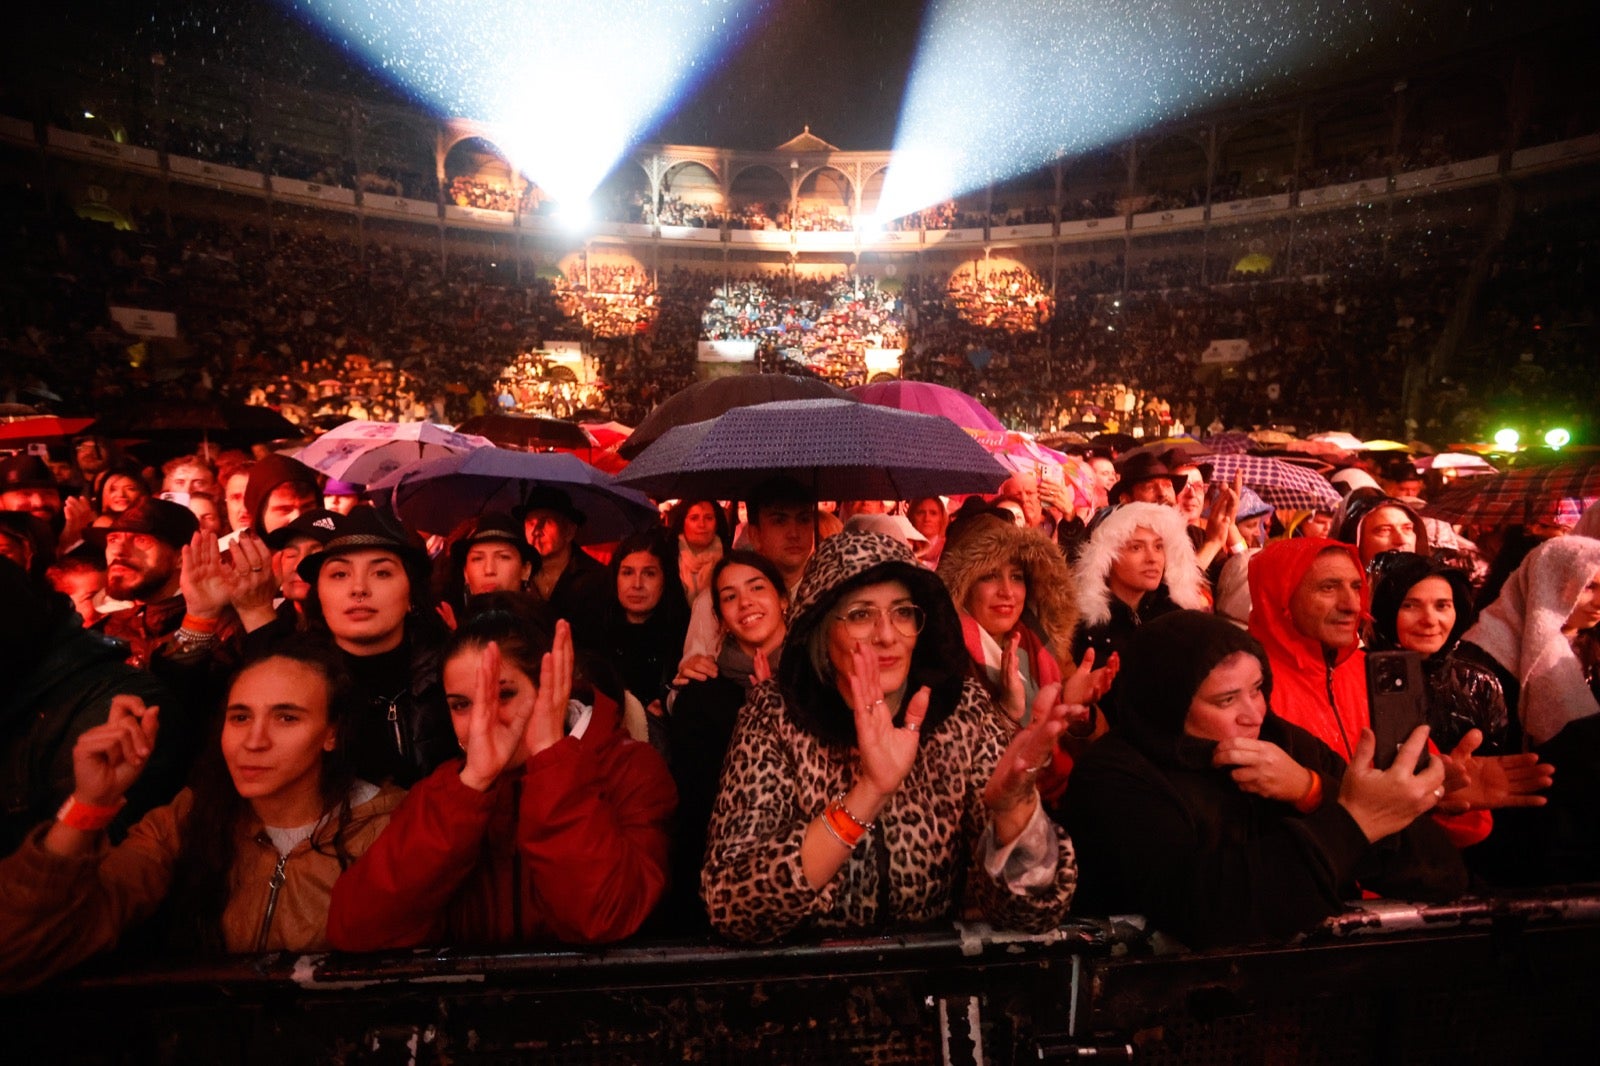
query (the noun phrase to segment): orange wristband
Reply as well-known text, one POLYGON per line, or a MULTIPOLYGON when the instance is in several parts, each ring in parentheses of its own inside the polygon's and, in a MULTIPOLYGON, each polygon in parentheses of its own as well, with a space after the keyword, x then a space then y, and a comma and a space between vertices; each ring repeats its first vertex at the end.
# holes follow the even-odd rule
POLYGON ((1297 811, 1304 814, 1310 813, 1320 806, 1323 796, 1322 778, 1315 770, 1311 771, 1312 780, 1305 793, 1293 804, 1297 811))
POLYGON ((216 631, 219 625, 220 618, 202 618, 186 612, 181 627, 198 633, 212 633, 216 631))
POLYGON ((97 832, 103 830, 111 823, 126 804, 126 798, 121 798, 113 805, 93 805, 77 802, 74 796, 69 796, 57 812, 56 820, 70 827, 85 832, 97 832))
POLYGON ((856 820, 845 807, 841 797, 830 802, 823 812, 824 825, 841 844, 848 848, 853 849, 871 827, 856 820))

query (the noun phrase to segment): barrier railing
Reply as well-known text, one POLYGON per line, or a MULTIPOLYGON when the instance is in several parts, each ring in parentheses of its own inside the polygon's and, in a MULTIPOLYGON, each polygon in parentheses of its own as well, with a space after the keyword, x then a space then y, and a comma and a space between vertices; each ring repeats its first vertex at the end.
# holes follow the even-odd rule
POLYGON ((1424 906, 1385 901, 1342 916, 1293 944, 1208 953, 1190 953, 1142 930, 1139 920, 1077 921, 1043 935, 1006 934, 978 925, 762 948, 738 948, 711 942, 647 942, 594 951, 424 950, 375 956, 271 956, 180 968, 102 969, 4 1002, 11 1061, 494 1062, 728 1062, 1017 1063, 1092 1057, 1164 1062, 1285 1061, 1314 1057, 1327 1061, 1590 1061, 1600 1033, 1595 959, 1600 948, 1600 885, 1549 893, 1424 906))

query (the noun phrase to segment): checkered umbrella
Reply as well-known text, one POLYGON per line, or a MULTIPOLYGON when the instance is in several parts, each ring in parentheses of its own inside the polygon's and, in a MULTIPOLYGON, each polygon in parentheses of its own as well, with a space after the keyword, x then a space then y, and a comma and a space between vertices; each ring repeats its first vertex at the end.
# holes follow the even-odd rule
POLYGON ((1218 454, 1208 460, 1213 466, 1212 481, 1231 482, 1237 473, 1242 471, 1244 485, 1277 510, 1317 510, 1331 512, 1338 507, 1341 497, 1329 482, 1318 473, 1273 457, 1244 454, 1218 454))
POLYGON ((1494 475, 1476 477, 1450 486, 1425 504, 1422 514, 1455 524, 1488 527, 1523 525, 1533 521, 1561 521, 1562 514, 1579 513, 1600 497, 1600 462, 1588 459, 1547 465, 1518 466, 1494 475))
POLYGON ((993 492, 1009 473, 970 436, 948 419, 846 400, 808 399, 734 408, 712 420, 672 428, 642 452, 616 480, 616 484, 643 491, 659 499, 692 497, 739 498, 775 475, 789 477, 812 489, 821 500, 911 499, 940 494, 993 492))

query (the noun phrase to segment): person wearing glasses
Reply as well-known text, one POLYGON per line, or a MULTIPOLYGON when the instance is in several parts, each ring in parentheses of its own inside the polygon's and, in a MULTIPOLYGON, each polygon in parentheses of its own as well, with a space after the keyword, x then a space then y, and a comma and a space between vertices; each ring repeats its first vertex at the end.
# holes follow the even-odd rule
POLYGON ((956 609, 938 576, 918 565, 908 546, 882 533, 847 531, 822 541, 801 577, 775 677, 754 686, 736 724, 709 827, 701 890, 713 929, 734 940, 765 943, 796 932, 855 931, 912 925, 974 913, 995 927, 1039 931, 1059 922, 1071 902, 1077 874, 1070 843, 1043 811, 1035 783, 1067 723, 1071 708, 1059 702, 1059 683, 1041 687, 1028 726, 1013 730, 970 672, 956 609))

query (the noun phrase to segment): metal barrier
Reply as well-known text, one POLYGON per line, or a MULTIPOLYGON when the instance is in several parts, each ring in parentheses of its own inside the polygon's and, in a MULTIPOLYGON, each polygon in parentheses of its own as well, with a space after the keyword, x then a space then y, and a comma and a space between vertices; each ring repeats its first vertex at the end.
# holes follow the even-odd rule
POLYGON ((200 967, 128 970, 107 969, 2 1002, 12 1062, 659 1063, 1012 1063, 1087 1059, 1171 1063, 1312 1061, 1591 1062, 1600 1043, 1600 885, 1553 894, 1464 901, 1434 908, 1383 901, 1332 921, 1294 945, 1191 954, 1144 933, 1137 919, 1073 923, 1043 936, 1004 934, 973 924, 881 937, 744 949, 703 942, 638 943, 606 950, 478 953, 451 949, 372 956, 271 956, 200 967))

